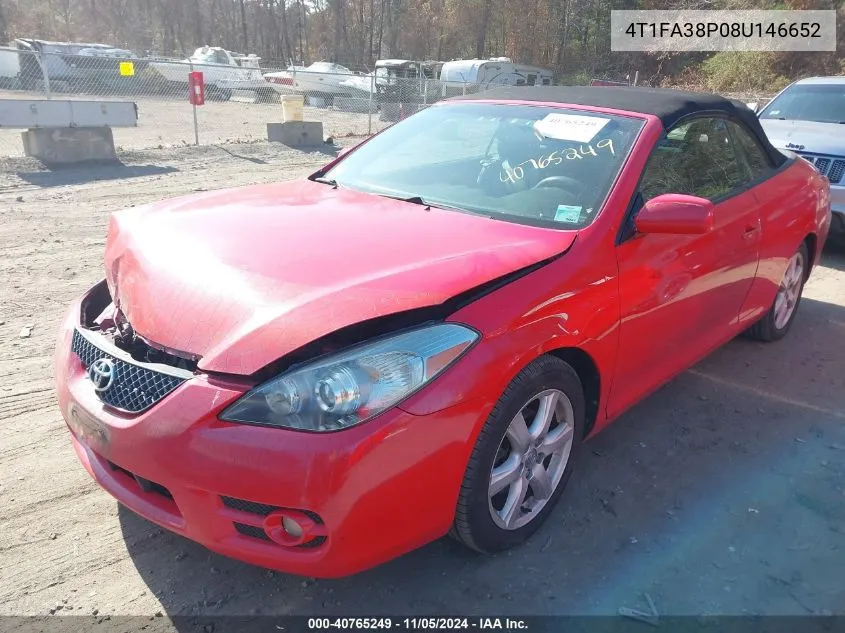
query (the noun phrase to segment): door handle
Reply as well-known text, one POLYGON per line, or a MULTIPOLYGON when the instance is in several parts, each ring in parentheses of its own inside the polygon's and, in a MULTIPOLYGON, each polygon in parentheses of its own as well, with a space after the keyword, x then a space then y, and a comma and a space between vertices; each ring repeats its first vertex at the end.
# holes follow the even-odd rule
POLYGON ((754 225, 752 226, 747 226, 743 235, 743 238, 747 240, 755 237, 759 233, 760 229, 759 225, 754 225))

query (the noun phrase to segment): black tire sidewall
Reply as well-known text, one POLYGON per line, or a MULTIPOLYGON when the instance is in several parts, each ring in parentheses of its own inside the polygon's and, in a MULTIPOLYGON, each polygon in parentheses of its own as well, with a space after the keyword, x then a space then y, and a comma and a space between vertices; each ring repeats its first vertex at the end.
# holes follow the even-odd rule
POLYGON ((585 400, 582 386, 575 371, 566 363, 556 357, 542 357, 521 371, 505 392, 491 415, 484 424, 490 426, 480 435, 473 453, 478 463, 465 486, 468 512, 467 517, 474 548, 490 552, 505 550, 523 542, 539 528, 553 509, 564 490, 573 471, 582 441, 585 422, 585 400), (551 497, 536 518, 518 530, 505 530, 496 525, 490 515, 488 496, 490 474, 498 448, 513 418, 526 403, 539 393, 548 389, 558 389, 564 392, 572 404, 574 415, 574 427, 573 442, 570 457, 561 480, 551 497))

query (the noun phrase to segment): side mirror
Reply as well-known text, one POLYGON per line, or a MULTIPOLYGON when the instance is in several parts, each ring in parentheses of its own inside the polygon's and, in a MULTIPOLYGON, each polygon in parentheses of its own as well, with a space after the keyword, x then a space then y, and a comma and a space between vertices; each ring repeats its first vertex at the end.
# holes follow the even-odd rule
POLYGON ((715 210, 713 203, 706 199, 693 196, 678 194, 664 194, 647 201, 635 218, 635 227, 637 232, 647 234, 704 234, 709 232, 714 228, 715 210))

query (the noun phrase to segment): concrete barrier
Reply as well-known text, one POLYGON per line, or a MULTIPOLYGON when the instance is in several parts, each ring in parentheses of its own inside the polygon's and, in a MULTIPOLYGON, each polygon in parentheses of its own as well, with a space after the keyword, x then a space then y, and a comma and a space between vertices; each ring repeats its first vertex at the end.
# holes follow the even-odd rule
POLYGON ((50 164, 64 164, 88 161, 117 161, 112 127, 137 127, 138 109, 135 102, 70 100, 50 100, 0 99, 0 128, 16 128, 25 130, 22 134, 25 155, 50 164))
POLYGON ((39 160, 46 164, 66 164, 90 161, 117 161, 112 129, 108 127, 78 127, 74 128, 36 128, 25 130, 22 134, 25 155, 39 160))
POLYGON ((278 142, 291 147, 304 147, 320 145, 324 143, 323 130, 323 126, 322 122, 299 121, 288 121, 281 123, 268 123, 267 128, 268 140, 272 142, 278 142))

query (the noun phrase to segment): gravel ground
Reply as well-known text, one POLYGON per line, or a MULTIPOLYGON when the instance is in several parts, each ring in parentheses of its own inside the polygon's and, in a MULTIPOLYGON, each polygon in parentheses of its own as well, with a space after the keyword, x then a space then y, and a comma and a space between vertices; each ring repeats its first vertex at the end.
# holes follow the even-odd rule
MULTIPOLYGON (((227 614, 612 614, 621 606, 647 610, 646 592, 661 614, 845 614, 845 353, 845 250, 830 247, 808 286, 795 327, 785 340, 773 346, 735 340, 633 409, 592 442, 554 516, 528 544, 507 554, 480 558, 447 538, 362 575, 332 582, 291 577, 228 560, 154 526, 122 508, 92 482, 74 455, 51 388, 51 357, 58 320, 68 302, 100 277, 108 211, 193 191, 298 177, 327 161, 332 152, 303 153, 258 143, 213 147, 187 147, 123 154, 125 167, 48 172, 23 159, 6 160, 0 167, 0 443, 0 615, 33 615, 46 624, 56 614, 193 615, 211 623, 227 614)), ((167 630, 172 626, 165 618, 143 620, 147 631, 167 630)))

